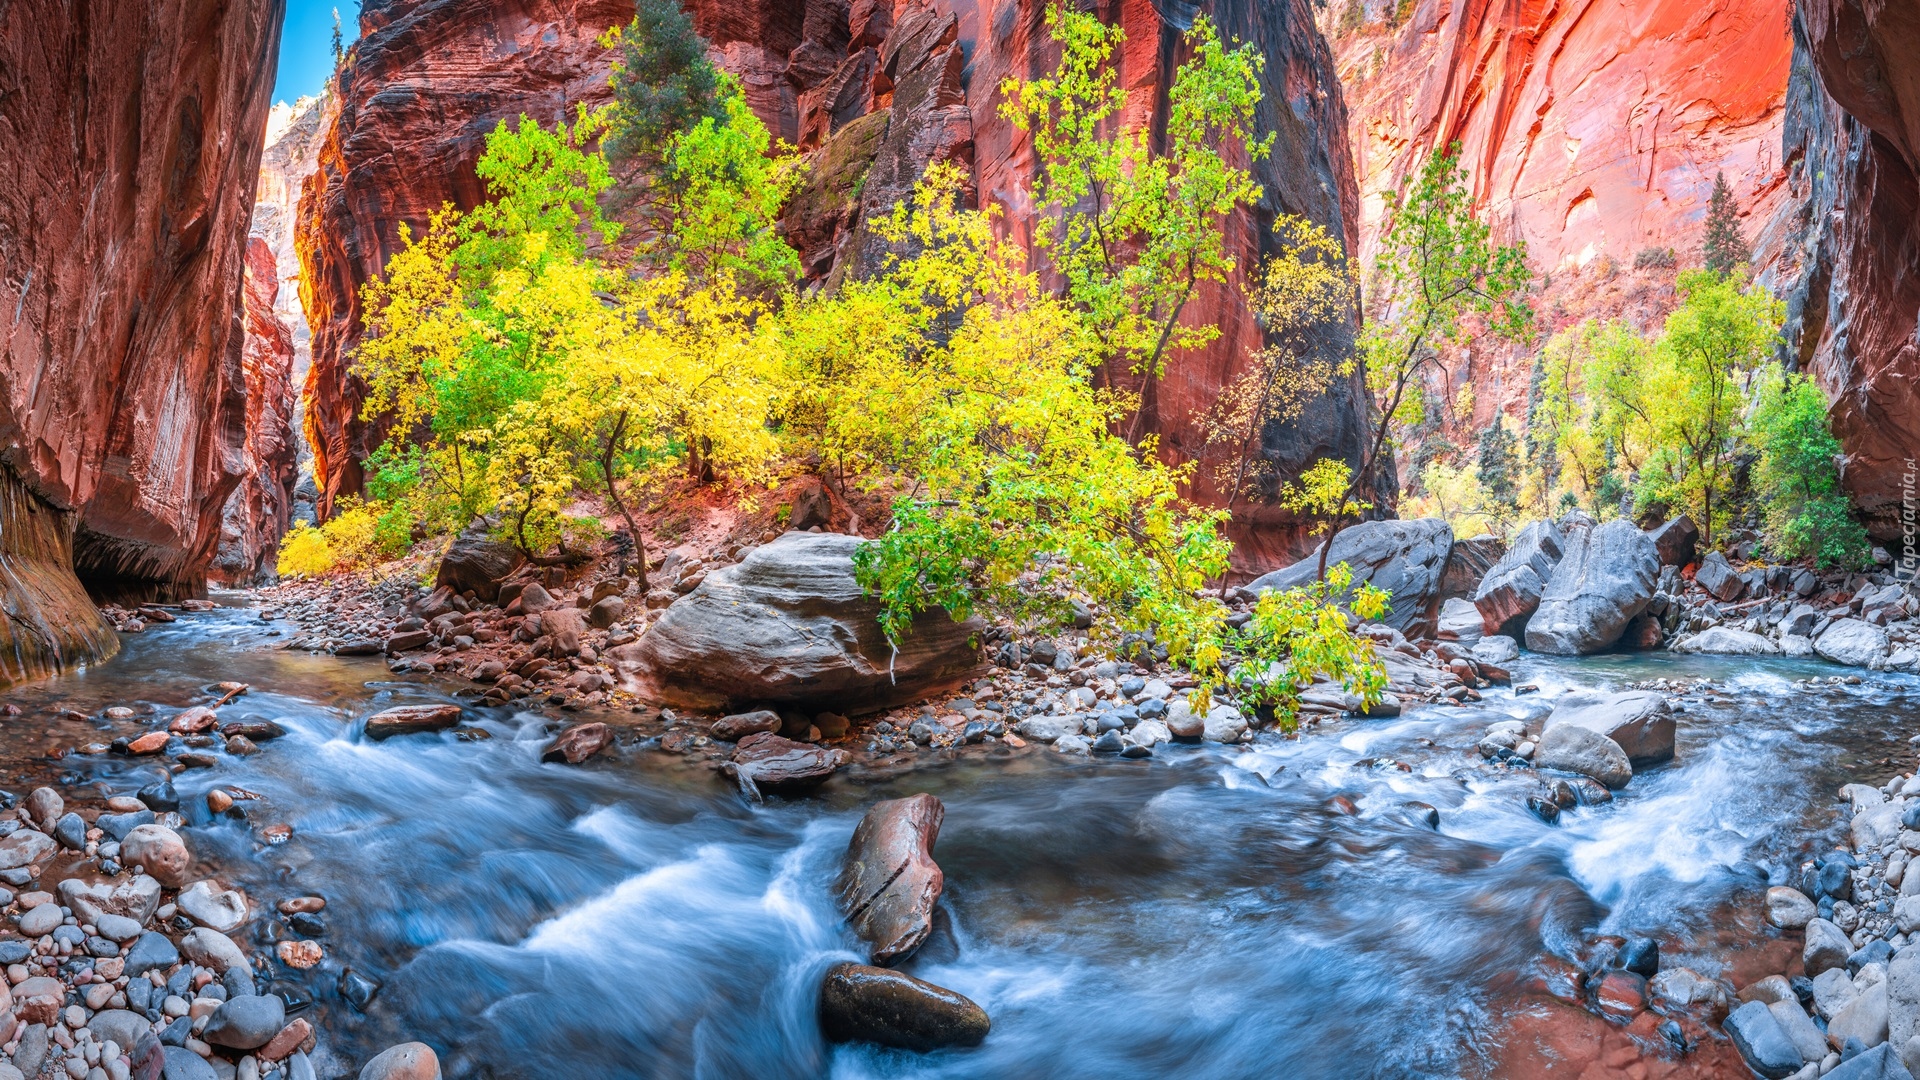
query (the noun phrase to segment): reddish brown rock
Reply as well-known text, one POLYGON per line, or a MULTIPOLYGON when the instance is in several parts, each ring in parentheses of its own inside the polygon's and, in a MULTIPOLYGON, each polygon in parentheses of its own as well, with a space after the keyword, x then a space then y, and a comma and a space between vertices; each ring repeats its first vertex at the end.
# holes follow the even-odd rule
POLYGON ((1827 391, 1833 427, 1847 453, 1842 479, 1875 536, 1900 555, 1904 477, 1920 454, 1920 176, 1920 34, 1920 10, 1911 4, 1847 0, 1808 0, 1794 5, 1795 49, 1786 139, 1793 192, 1804 201, 1775 224, 1791 234, 1777 282, 1788 289, 1788 331, 1797 357, 1827 391))
POLYGON ((461 708, 457 705, 420 705, 400 706, 388 709, 369 717, 366 722, 366 734, 370 739, 381 740, 397 735, 439 730, 453 726, 459 722, 461 708))
POLYGON ((575 726, 566 730, 551 743, 542 754, 541 761, 552 763, 580 764, 612 744, 613 736, 611 729, 604 723, 595 722, 575 726))
POLYGON ((224 507, 219 545, 209 570, 210 577, 232 585, 252 584, 270 575, 278 541, 291 525, 298 449, 295 437, 293 375, 295 353, 292 329, 276 310, 279 278, 273 250, 265 239, 254 235, 248 244, 244 294, 245 340, 240 361, 247 388, 243 474, 224 507))
POLYGON ((931 932, 933 911, 943 889, 944 877, 931 853, 944 817, 944 805, 932 794, 921 793, 907 798, 881 801, 870 808, 854 831, 836 887, 839 904, 857 934, 870 945, 870 962, 887 967, 910 956, 931 932))
POLYGON ((8 8, 0 49, 0 197, 0 396, 0 444, 7 448, 0 488, 0 543, 9 568, 0 579, 7 609, 22 613, 0 625, 6 679, 111 653, 115 641, 96 615, 81 610, 75 577, 197 588, 218 540, 222 508, 243 470, 247 386, 243 371, 242 273, 248 223, 283 15, 284 0, 143 0, 118 7, 25 0, 8 8))
POLYGON ((181 734, 193 734, 211 729, 217 722, 217 716, 212 709, 202 706, 195 706, 179 713, 169 721, 169 730, 181 734))
POLYGON ((736 779, 744 793, 757 800, 765 793, 796 794, 805 792, 825 781, 848 757, 846 752, 788 740, 778 735, 763 732, 751 735, 741 740, 731 760, 722 767, 726 774, 736 779))
POLYGON ((1646 1009, 1647 982, 1645 978, 1635 973, 1622 970, 1609 970, 1600 978, 1594 988, 1595 1003, 1602 1012, 1621 1019, 1629 1019, 1646 1009))

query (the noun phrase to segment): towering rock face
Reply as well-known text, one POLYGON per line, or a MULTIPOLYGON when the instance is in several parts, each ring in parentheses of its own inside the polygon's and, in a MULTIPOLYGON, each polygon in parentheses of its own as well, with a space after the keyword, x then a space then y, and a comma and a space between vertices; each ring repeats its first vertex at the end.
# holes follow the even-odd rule
POLYGON ((219 544, 209 574, 229 584, 253 584, 270 572, 278 541, 291 524, 297 455, 292 375, 296 352, 291 328, 276 309, 280 276, 271 244, 258 234, 249 240, 244 291, 245 341, 241 358, 246 390, 244 473, 224 506, 219 544))
MULTIPOLYGON (((1607 258, 1626 264, 1648 249, 1674 248, 1683 259, 1696 253, 1715 174, 1724 171, 1744 214, 1761 221, 1785 196, 1781 135, 1791 49, 1783 0, 1577 0, 1559 4, 1458 0, 1418 0, 1403 26, 1383 34, 1378 25, 1340 35, 1340 55, 1363 194, 1362 250, 1370 255, 1378 241, 1392 193, 1430 155, 1457 142, 1479 204, 1514 239, 1525 240, 1536 268, 1559 274, 1607 258)), ((1328 17, 1340 21, 1348 5, 1335 0, 1328 17)))
MULTIPOLYGON (((861 223, 903 197, 931 162, 952 162, 969 171, 977 200, 1002 206, 1011 236, 1031 236, 1033 159, 1029 141, 998 115, 1002 79, 1043 75, 1057 58, 1044 26, 1044 0, 747 0, 685 0, 718 63, 741 78, 748 100, 772 131, 813 154, 809 183, 789 207, 784 223, 811 279, 825 281, 872 270, 876 256, 861 223)), ((361 397, 341 358, 359 334, 357 290, 396 249, 399 223, 420 226, 443 201, 470 207, 483 196, 471 168, 495 119, 522 111, 550 121, 567 100, 603 101, 607 57, 591 40, 605 26, 631 18, 630 5, 544 0, 442 0, 366 7, 362 40, 337 88, 338 114, 302 203, 299 239, 315 336, 309 421, 326 499, 360 487, 360 462, 376 438, 353 414, 361 397)), ((1265 193, 1260 206, 1228 223, 1233 244, 1249 268, 1270 242, 1268 226, 1276 212, 1299 213, 1355 241, 1356 190, 1346 144, 1347 123, 1328 48, 1312 20, 1312 0, 1214 0, 1203 5, 1227 36, 1253 42, 1266 59, 1258 126, 1277 133, 1273 155, 1254 167, 1265 193)), ((1211 346, 1174 359, 1147 405, 1167 456, 1182 462, 1200 456, 1204 442, 1195 417, 1246 364, 1262 335, 1236 289, 1209 288, 1190 303, 1190 318, 1216 321, 1223 333, 1211 346)), ((1109 0, 1100 11, 1128 35, 1117 66, 1130 98, 1128 123, 1159 125, 1192 8, 1136 0, 1109 0)), ((1324 455, 1358 460, 1363 394, 1357 381, 1340 385, 1300 421, 1264 431, 1261 450, 1287 474, 1324 455)), ((1277 507, 1242 505, 1236 514, 1243 565, 1263 569, 1303 549, 1301 533, 1277 507)), ((1202 498, 1219 497, 1203 468, 1198 482, 1202 498)))
POLYGON ((1911 497, 1920 450, 1920 235, 1920 62, 1920 10, 1909 4, 1856 0, 1802 0, 1796 6, 1794 64, 1785 141, 1798 203, 1782 216, 1791 264, 1778 277, 1788 291, 1789 327, 1798 361, 1812 372, 1831 398, 1830 418, 1847 454, 1842 479, 1876 538, 1902 549, 1912 542, 1911 524, 1902 528, 1903 499, 1911 497))
MULTIPOLYGON (((1435 153, 1457 143, 1479 208, 1502 241, 1525 241, 1540 290, 1535 306, 1545 335, 1593 317, 1656 327, 1676 302, 1675 269, 1699 265, 1704 216, 1717 173, 1730 184, 1758 265, 1771 267, 1780 256, 1781 237, 1767 226, 1792 199, 1781 141, 1791 54, 1786 0, 1571 0, 1563 3, 1481 0, 1331 0, 1321 16, 1333 39, 1346 96, 1361 191, 1361 252, 1369 264, 1378 251, 1394 194, 1435 153)), ((1473 387, 1472 406, 1445 433, 1467 448, 1502 413, 1517 420, 1525 411, 1535 349, 1488 343, 1450 352, 1446 372, 1427 388, 1434 400, 1455 403, 1460 386, 1473 387)))
POLYGON ((361 34, 322 108, 317 166, 303 183, 294 237, 303 271, 302 301, 313 335, 304 424, 313 453, 322 516, 340 494, 358 494, 363 482, 361 463, 383 436, 357 417, 365 387, 351 372, 348 354, 360 334, 360 290, 402 246, 399 230, 404 223, 418 232, 444 203, 469 209, 486 194, 475 170, 488 131, 523 114, 546 125, 569 116, 572 104, 606 102, 611 52, 595 42, 604 31, 633 17, 631 0, 368 0, 361 8, 361 34))
MULTIPOLYGON (((321 122, 330 115, 326 96, 304 97, 291 104, 276 104, 270 115, 251 232, 266 241, 272 250, 279 279, 274 311, 291 332, 293 351, 291 376, 293 425, 296 433, 304 431, 304 397, 301 393, 311 364, 311 333, 300 298, 300 263, 294 236, 299 201, 306 178, 315 171, 326 131, 321 122)), ((292 439, 302 477, 295 491, 293 520, 313 521, 317 492, 305 474, 312 454, 303 435, 292 439)))
POLYGON ((245 420, 241 286, 245 241, 284 8, 283 0, 143 0, 117 5, 19 0, 0 11, 0 167, 0 446, 0 547, 7 565, 0 601, 14 617, 0 621, 0 650, 8 678, 109 652, 114 642, 80 591, 73 571, 92 580, 197 585, 218 537, 221 509, 243 468, 245 420))

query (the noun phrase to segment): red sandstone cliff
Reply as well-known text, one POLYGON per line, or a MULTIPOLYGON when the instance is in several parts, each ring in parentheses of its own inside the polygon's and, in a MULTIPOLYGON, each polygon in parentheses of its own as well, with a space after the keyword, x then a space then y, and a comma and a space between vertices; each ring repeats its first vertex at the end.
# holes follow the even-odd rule
POLYGON ((1867 518, 1870 531, 1899 557, 1904 553, 1903 500, 1912 496, 1913 459, 1920 459, 1920 245, 1920 34, 1920 6, 1867 0, 1802 0, 1796 5, 1794 70, 1787 115, 1786 147, 1797 204, 1780 216, 1789 256, 1778 279, 1788 288, 1789 328, 1797 356, 1827 391, 1834 428, 1847 453, 1842 482, 1867 518))
POLYGON ((265 238, 255 234, 248 243, 244 291, 245 340, 241 360, 246 385, 245 450, 242 475, 225 504, 218 547, 209 569, 211 575, 228 584, 253 584, 271 571, 278 540, 291 525, 297 456, 292 378, 295 352, 292 330, 276 309, 279 275, 273 248, 265 238))
POLYGON ((221 509, 239 475, 244 453, 241 299, 242 260, 284 6, 283 0, 139 0, 127 3, 19 1, 0 9, 0 172, 0 459, 0 545, 8 568, 0 599, 14 618, 0 621, 0 666, 7 677, 111 651, 114 642, 80 592, 71 567, 88 579, 196 584, 217 539, 221 509), (13 528, 32 519, 46 527, 13 528))
MULTIPOLYGON (((1674 303, 1673 267, 1647 255, 1671 249, 1681 267, 1698 264, 1703 221, 1716 173, 1725 173, 1762 266, 1778 257, 1779 239, 1764 226, 1790 202, 1782 141, 1791 51, 1784 0, 1417 0, 1392 27, 1401 5, 1380 0, 1333 0, 1322 17, 1335 39, 1361 189, 1361 251, 1372 260, 1393 191, 1436 151, 1458 142, 1478 203, 1503 240, 1524 240, 1542 288, 1537 307, 1547 334, 1592 315, 1656 325, 1674 303)), ((1449 400, 1463 383, 1474 387, 1474 411, 1454 424, 1454 442, 1469 442, 1500 412, 1523 414, 1534 349, 1474 349, 1452 358, 1445 384, 1430 388, 1449 400)))
MULTIPOLYGON (((343 359, 359 332, 357 292, 394 251, 401 221, 417 227, 444 201, 470 207, 482 196, 471 168, 495 119, 523 111, 549 121, 568 100, 603 100, 607 56, 591 42, 600 29, 631 17, 629 5, 541 0, 440 0, 370 5, 363 16, 363 36, 336 88, 337 118, 302 202, 298 236, 315 336, 308 426, 326 499, 360 488, 360 460, 377 437, 353 414, 361 397, 343 359)), ((797 2, 688 0, 688 8, 719 63, 742 78, 750 104, 775 133, 812 152, 813 177, 786 214, 786 226, 810 277, 821 281, 870 268, 860 222, 906 194, 929 162, 952 161, 972 169, 978 198, 1003 205, 1014 236, 1030 233, 1032 158, 1026 139, 998 116, 1002 78, 1042 74, 1055 60, 1043 24, 1044 0, 801 0, 797 2)), ((1276 211, 1299 213, 1354 238, 1355 186, 1346 144, 1347 124, 1329 50, 1311 18, 1311 0, 1218 0, 1204 5, 1227 35, 1254 42, 1268 59, 1259 125, 1279 134, 1272 157, 1257 167, 1266 201, 1228 226, 1248 265, 1267 242, 1267 225, 1276 211)), ((1182 460, 1197 452, 1202 441, 1193 418, 1240 369, 1260 335, 1236 290, 1210 289, 1190 306, 1194 317, 1217 320, 1224 334, 1211 348, 1172 359, 1151 414, 1169 455, 1182 460)), ((1126 28, 1128 42, 1117 63, 1133 101, 1130 122, 1158 122, 1183 33, 1149 0, 1109 0, 1101 14, 1126 28)), ((1298 467, 1322 455, 1355 456, 1360 439, 1358 386, 1345 384, 1300 422, 1267 432, 1262 450, 1284 466, 1298 467)), ((1277 507, 1241 512, 1242 556, 1250 567, 1270 565, 1298 548, 1300 538, 1277 507)))
POLYGON ((351 371, 348 355, 359 334, 359 290, 398 249, 401 223, 420 229, 445 202, 466 209, 483 200, 484 188, 474 171, 487 135, 499 121, 525 114, 545 124, 565 117, 571 103, 607 101, 610 53, 594 41, 603 31, 633 18, 631 0, 368 0, 361 9, 361 36, 334 82, 320 122, 322 137, 316 169, 304 180, 294 238, 302 267, 302 301, 313 335, 304 424, 320 486, 320 514, 327 514, 336 496, 360 492, 362 461, 382 437, 357 417, 365 389, 351 371))

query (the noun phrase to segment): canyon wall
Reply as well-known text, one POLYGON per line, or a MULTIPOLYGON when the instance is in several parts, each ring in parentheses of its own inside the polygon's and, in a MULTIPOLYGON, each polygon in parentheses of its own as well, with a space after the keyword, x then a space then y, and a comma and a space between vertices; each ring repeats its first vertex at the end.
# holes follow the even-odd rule
MULTIPOLYGON (((1716 174, 1725 174, 1758 266, 1769 267, 1781 256, 1781 237, 1767 226, 1792 202, 1782 141, 1792 48, 1785 0, 1415 0, 1333 0, 1321 17, 1334 45, 1345 90, 1361 194, 1360 251, 1369 264, 1377 251, 1394 194, 1434 153, 1457 143, 1477 203, 1502 241, 1525 241, 1540 290, 1536 305, 1544 335, 1593 317, 1656 326, 1675 303, 1675 270, 1699 264, 1703 223, 1716 174)), ((1463 385, 1472 387, 1472 406, 1452 418, 1444 434, 1466 450, 1497 415, 1524 415, 1535 348, 1485 344, 1450 354, 1445 375, 1427 389, 1452 404, 1463 385)))
POLYGON ((1912 560, 1915 464, 1920 455, 1920 225, 1920 62, 1920 6, 1874 0, 1801 0, 1796 6, 1794 64, 1785 141, 1798 203, 1780 218, 1789 258, 1777 281, 1786 291, 1793 354, 1828 392, 1832 424, 1847 453, 1842 480, 1874 535, 1900 558, 1912 560))
MULTIPOLYGON (((362 16, 363 35, 334 89, 337 101, 318 167, 303 195, 297 235, 314 338, 308 422, 324 504, 361 486, 360 461, 381 435, 354 415, 361 397, 344 357, 360 333, 357 292, 396 249, 401 222, 418 229, 443 202, 469 207, 483 197, 472 171, 484 134, 498 118, 522 112, 550 122, 568 101, 604 101, 607 54, 592 43, 599 31, 632 15, 626 3, 442 0, 368 5, 362 16)), ((970 171, 977 200, 1005 207, 1007 228, 1019 239, 1031 234, 1033 158, 1027 139, 998 115, 1002 79, 1043 75, 1057 58, 1044 27, 1043 0, 805 0, 801 2, 688 0, 688 8, 718 63, 741 78, 749 102, 773 132, 810 153, 812 175, 785 215, 785 227, 814 282, 870 272, 878 256, 861 223, 905 195, 930 162, 955 162, 970 171)), ((1312 21, 1311 0, 1218 0, 1203 5, 1229 37, 1253 42, 1266 59, 1258 126, 1278 134, 1272 156, 1254 167, 1265 193, 1260 206, 1228 223, 1233 246, 1250 267, 1270 242, 1268 226, 1276 212, 1303 214, 1355 242, 1356 189, 1346 144, 1347 122, 1327 45, 1312 21)), ((1196 416, 1240 370, 1262 335, 1236 290, 1215 287, 1195 296, 1189 317, 1217 321, 1223 336, 1211 346, 1172 359, 1147 408, 1169 458, 1190 461, 1203 449, 1196 416)), ((1147 0, 1110 0, 1095 7, 1128 34, 1116 63, 1130 99, 1128 122, 1159 127, 1193 7, 1157 5, 1147 0)), ((1323 455, 1358 459, 1363 404, 1358 380, 1341 384, 1300 421, 1265 431, 1261 450, 1288 473, 1323 455)), ((1242 569, 1268 567, 1302 550, 1301 532, 1277 506, 1242 507, 1236 515, 1242 569)), ((1200 495, 1219 497, 1202 469, 1200 495)))
POLYGON ((443 203, 466 209, 483 201, 485 189, 474 171, 487 135, 499 122, 525 115, 546 125, 568 116, 573 103, 609 100, 608 69, 612 55, 594 40, 607 29, 634 17, 631 0, 368 0, 361 6, 360 37, 336 75, 318 119, 320 139, 315 169, 304 179, 293 237, 303 272, 300 297, 313 335, 305 392, 304 429, 313 454, 321 516, 340 495, 361 493, 363 461, 385 434, 359 420, 365 387, 351 371, 349 354, 360 332, 359 290, 399 248, 402 224, 419 232, 443 203))
POLYGON ((245 440, 242 475, 223 508, 219 541, 208 574, 228 585, 251 585, 270 578, 279 539, 291 525, 298 449, 294 419, 293 373, 295 354, 292 329, 276 308, 280 279, 273 248, 265 238, 256 234, 249 239, 244 289, 245 340, 241 360, 246 385, 245 440))
POLYGON ((241 281, 247 231, 285 0, 137 0, 63 3, 17 0, 0 8, 0 215, 0 525, 6 580, 0 582, 0 666, 9 678, 103 655, 115 646, 74 576, 103 584, 196 588, 217 540, 222 508, 243 470, 245 431, 241 281))

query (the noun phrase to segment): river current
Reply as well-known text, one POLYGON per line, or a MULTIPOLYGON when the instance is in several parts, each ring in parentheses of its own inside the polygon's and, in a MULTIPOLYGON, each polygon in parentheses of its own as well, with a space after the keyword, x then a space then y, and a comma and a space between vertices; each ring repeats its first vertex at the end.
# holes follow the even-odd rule
MULTIPOLYGON (((1819 662, 1646 655, 1567 661, 1522 656, 1513 672, 1537 694, 1495 690, 1476 708, 1423 708, 1397 720, 1340 722, 1254 751, 1163 746, 1153 760, 1072 759, 1046 751, 952 760, 933 755, 908 774, 844 771, 813 798, 753 806, 704 765, 624 744, 581 768, 539 763, 552 718, 505 708, 469 712, 484 740, 444 733, 370 742, 359 733, 365 715, 396 703, 473 699, 453 680, 391 676, 382 663, 278 651, 268 623, 234 604, 130 636, 116 659, 7 693, 25 714, 0 720, 18 772, 48 748, 121 734, 103 721, 49 719, 53 708, 153 707, 166 716, 223 679, 253 686, 221 719, 269 718, 289 731, 254 755, 175 776, 201 868, 245 889, 263 915, 252 924, 256 950, 272 947, 272 902, 311 892, 327 897, 326 962, 308 973, 282 968, 277 988, 306 1000, 338 1075, 386 1044, 416 1038, 437 1048, 450 1077, 539 1078, 1479 1077, 1501 1075, 1514 1015, 1536 1006, 1520 988, 1545 956, 1573 957, 1594 933, 1657 937, 1666 963, 1722 975, 1768 930, 1759 920, 1759 894, 1837 836, 1836 790, 1847 780, 1881 781, 1911 759, 1920 680, 1865 672, 1860 686, 1801 687, 1795 680, 1847 673, 1819 662), (862 955, 832 905, 829 888, 855 822, 874 799, 934 792, 947 808, 935 854, 947 878, 938 931, 905 970, 980 1002, 994 1026, 983 1047, 925 1055, 823 1043, 813 1009, 824 968, 862 955), (1641 774, 1608 806, 1574 808, 1550 826, 1524 807, 1536 776, 1484 768, 1472 745, 1492 720, 1541 715, 1562 692, 1656 678, 1720 680, 1716 692, 1685 697, 1674 763, 1641 774), (337 986, 344 967, 382 984, 364 1014, 346 1004, 337 986), (215 785, 257 793, 238 816, 211 817, 203 796, 215 785), (1414 800, 1439 808, 1437 831, 1403 807, 1414 800), (268 824, 292 825, 290 841, 265 843, 268 824)), ((128 794, 159 777, 152 760, 73 755, 59 761, 68 781, 128 794)))

